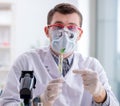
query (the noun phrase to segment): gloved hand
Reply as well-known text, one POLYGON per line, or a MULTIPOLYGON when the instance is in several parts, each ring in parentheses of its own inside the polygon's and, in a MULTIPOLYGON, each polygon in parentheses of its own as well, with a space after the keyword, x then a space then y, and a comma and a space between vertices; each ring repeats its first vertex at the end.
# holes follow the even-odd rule
POLYGON ((55 101, 59 95, 62 91, 62 87, 64 80, 62 78, 58 78, 58 79, 53 80, 49 82, 47 86, 45 91, 41 97, 44 104, 47 104, 44 106, 52 106, 52 105, 55 101))
POLYGON ((81 70, 74 70, 73 72, 77 74, 80 74, 83 80, 83 84, 85 89, 87 90, 95 97, 99 96, 103 89, 104 89, 103 86, 99 80, 98 75, 96 72, 90 69, 85 69, 81 70))

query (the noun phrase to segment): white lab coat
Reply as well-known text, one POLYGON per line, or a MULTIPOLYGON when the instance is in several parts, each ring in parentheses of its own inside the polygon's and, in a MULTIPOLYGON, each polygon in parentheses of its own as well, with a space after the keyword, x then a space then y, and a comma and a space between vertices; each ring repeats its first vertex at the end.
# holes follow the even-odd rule
MULTIPOLYGON (((44 49, 35 50, 28 52, 25 53, 18 57, 18 58, 15 62, 11 68, 8 78, 6 86, 0 100, 0 106, 18 106, 19 102, 21 102, 21 100, 19 96, 19 91, 20 85, 19 80, 21 75, 21 71, 24 70, 34 70, 35 76, 37 80, 35 89, 33 89, 33 97, 40 95, 44 92, 45 88, 49 81, 50 81, 57 78, 62 77, 60 71, 59 73, 57 65, 56 63, 50 52, 49 48, 42 48, 44 49), (12 104, 14 103, 15 105, 12 104)), ((75 69, 79 69, 88 68, 93 70, 97 72, 102 83, 104 85, 109 97, 110 101, 110 105, 101 105, 104 106, 119 106, 117 101, 109 86, 107 78, 103 68, 97 60, 93 58, 89 57, 84 57, 78 53, 74 53, 74 57, 73 64, 70 70, 64 78, 65 82, 63 85, 62 92, 54 104, 54 106, 98 106, 94 104, 92 97, 89 92, 84 89, 83 87, 82 80, 80 76, 81 75, 77 75, 72 72, 75 69)))

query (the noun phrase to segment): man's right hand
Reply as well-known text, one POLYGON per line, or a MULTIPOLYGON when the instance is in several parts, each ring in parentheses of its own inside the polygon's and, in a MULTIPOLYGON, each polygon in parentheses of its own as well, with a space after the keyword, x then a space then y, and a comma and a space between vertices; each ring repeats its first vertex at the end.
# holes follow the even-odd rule
POLYGON ((43 102, 43 105, 46 106, 52 106, 55 101, 59 95, 62 91, 62 87, 64 80, 61 78, 57 78, 59 79, 55 79, 49 82, 44 93, 41 95, 41 102, 43 102))

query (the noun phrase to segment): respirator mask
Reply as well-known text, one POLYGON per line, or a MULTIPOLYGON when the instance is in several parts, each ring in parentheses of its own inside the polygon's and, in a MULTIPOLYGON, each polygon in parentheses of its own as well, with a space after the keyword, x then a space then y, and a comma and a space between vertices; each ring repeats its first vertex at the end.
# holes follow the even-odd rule
POLYGON ((69 53, 74 51, 76 47, 76 42, 78 35, 79 34, 68 30, 64 28, 65 29, 57 30, 52 30, 51 34, 52 38, 51 46, 54 51, 58 53, 61 53, 61 50, 64 50, 64 53, 69 53))

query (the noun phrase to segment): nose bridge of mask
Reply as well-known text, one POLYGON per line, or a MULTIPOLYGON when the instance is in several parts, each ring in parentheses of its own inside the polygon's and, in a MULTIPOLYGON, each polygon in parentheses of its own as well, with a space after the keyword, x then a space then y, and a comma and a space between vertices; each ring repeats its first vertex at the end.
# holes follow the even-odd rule
POLYGON ((70 43, 74 43, 74 41, 70 39, 68 35, 67 34, 61 37, 63 38, 61 40, 63 41, 61 42, 63 45, 67 45, 66 46, 70 43))
POLYGON ((70 35, 71 33, 67 31, 64 31, 62 32, 63 36, 62 36, 65 41, 67 40, 70 41, 69 37, 69 33, 70 35))
POLYGON ((64 31, 68 31, 70 30, 66 27, 64 27, 63 29, 64 31))

